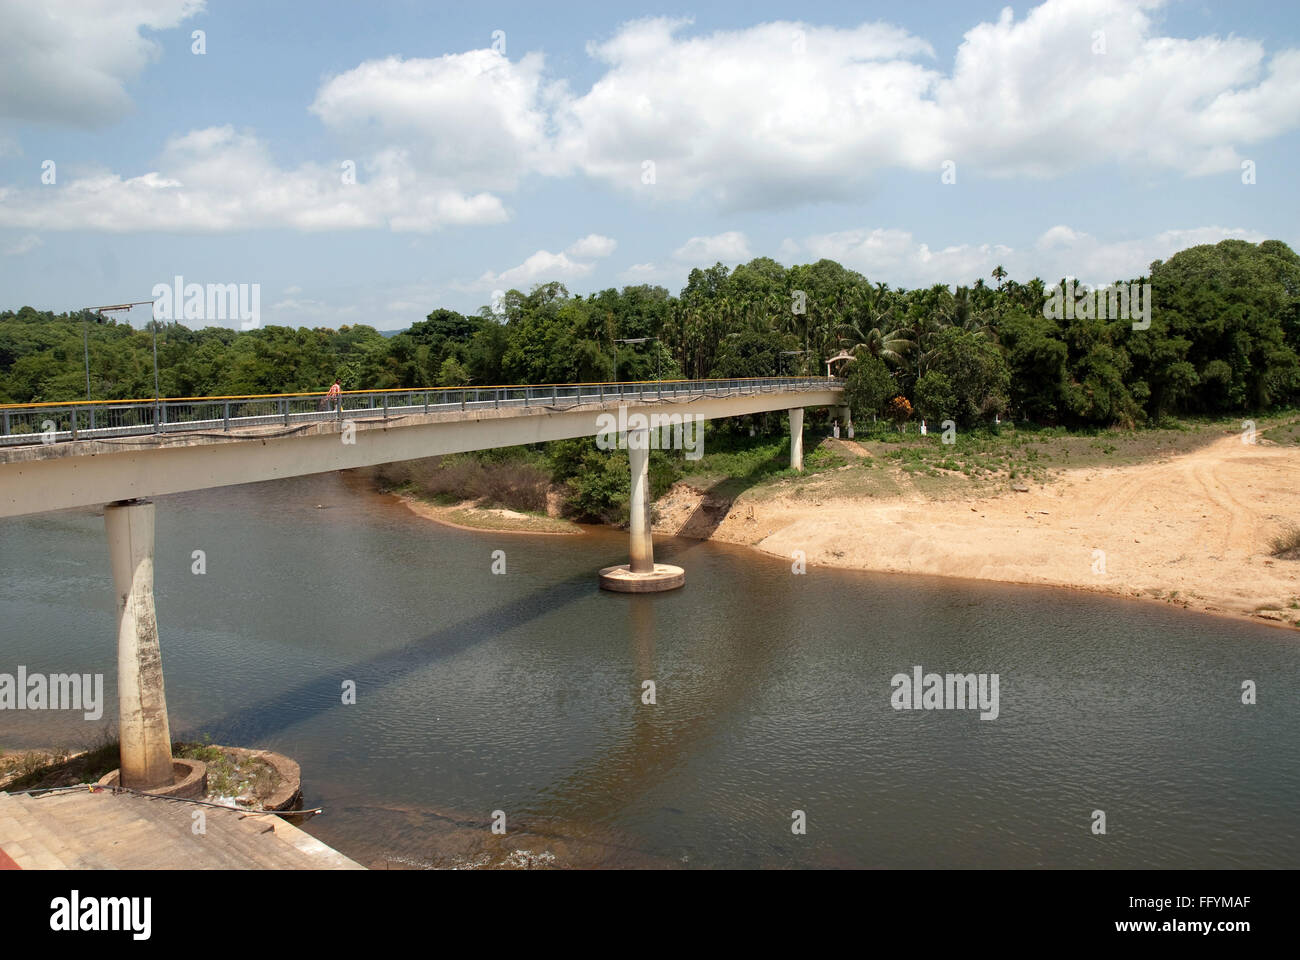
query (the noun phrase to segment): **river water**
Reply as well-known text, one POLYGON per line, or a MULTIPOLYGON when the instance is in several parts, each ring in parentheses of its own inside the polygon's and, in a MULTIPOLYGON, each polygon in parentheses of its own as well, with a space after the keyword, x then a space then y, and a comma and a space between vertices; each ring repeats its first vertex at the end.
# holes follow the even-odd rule
MULTIPOLYGON (((659 538, 655 558, 687 569, 685 589, 647 598, 599 592, 596 569, 626 559, 626 536, 603 529, 570 538, 462 531, 418 519, 397 502, 333 474, 158 499, 156 593, 172 734, 281 751, 302 763, 307 805, 326 808, 307 829, 368 866, 987 867, 1294 867, 1300 864, 1300 644, 1295 633, 1155 605, 1042 588, 816 569, 794 576, 789 562, 725 544, 659 538), (976 710, 894 710, 891 677, 928 671, 998 674, 999 716, 983 721, 976 710), (1242 704, 1242 681, 1257 682, 1258 703, 1242 704), (492 574, 494 550, 505 551, 506 574, 492 574), (643 703, 643 681, 654 680, 655 704, 643 703), (355 682, 356 703, 342 703, 345 682, 355 682), (207 572, 194 574, 194 551, 203 550, 207 572), (806 833, 793 833, 794 811, 803 811, 806 833)), ((0 672, 103 672, 108 702, 101 722, 70 712, 0 712, 0 748, 75 745, 94 740, 116 717, 114 604, 102 519, 90 511, 0 521, 0 672)))

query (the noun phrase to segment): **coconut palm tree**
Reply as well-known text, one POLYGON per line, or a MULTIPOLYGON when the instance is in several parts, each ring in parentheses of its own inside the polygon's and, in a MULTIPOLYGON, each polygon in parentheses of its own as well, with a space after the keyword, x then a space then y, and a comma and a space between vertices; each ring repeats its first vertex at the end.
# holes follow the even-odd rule
POLYGON ((950 302, 945 302, 940 310, 939 319, 942 326, 954 326, 987 339, 995 339, 994 327, 989 323, 985 311, 978 310, 972 301, 971 289, 963 286, 957 288, 950 302))
POLYGON ((865 331, 855 324, 840 324, 837 328, 840 343, 851 353, 858 355, 866 353, 879 358, 892 366, 901 364, 906 354, 913 349, 914 343, 906 337, 904 332, 878 326, 869 328, 865 331))

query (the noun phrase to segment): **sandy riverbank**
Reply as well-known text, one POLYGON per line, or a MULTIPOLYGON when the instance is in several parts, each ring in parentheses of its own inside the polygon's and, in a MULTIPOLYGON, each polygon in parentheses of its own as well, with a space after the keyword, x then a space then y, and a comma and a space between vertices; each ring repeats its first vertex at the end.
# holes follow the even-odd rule
POLYGON ((1194 610, 1245 617, 1290 626, 1300 621, 1300 561, 1270 557, 1269 541, 1287 522, 1300 523, 1300 448, 1267 444, 1246 445, 1234 433, 1193 452, 1130 466, 1066 470, 1050 483, 1032 485, 1028 492, 936 500, 913 494, 896 497, 823 497, 802 489, 798 495, 756 496, 746 493, 711 511, 704 497, 663 510, 657 530, 750 545, 783 558, 803 550, 809 564, 888 572, 915 573, 1066 587, 1175 603, 1194 610))
MULTIPOLYGON (((1192 451, 1129 465, 1062 470, 1048 483, 1032 483, 1027 491, 995 494, 956 487, 937 497, 903 487, 897 495, 838 495, 824 475, 745 491, 733 500, 717 500, 681 482, 656 503, 655 533, 743 544, 786 558, 801 550, 809 565, 1056 586, 1175 604, 1192 610, 1251 619, 1293 629, 1300 624, 1300 561, 1272 558, 1268 542, 1288 523, 1300 524, 1300 445, 1246 444, 1234 432, 1192 451)), ((556 535, 580 533, 582 527, 560 519, 464 505, 441 506, 403 495, 400 502, 420 517, 463 529, 556 535)))
POLYGON ((407 494, 394 494, 415 515, 447 526, 480 532, 493 531, 531 535, 566 536, 583 533, 579 525, 557 518, 539 516, 506 509, 481 507, 470 501, 452 505, 437 505, 407 494))

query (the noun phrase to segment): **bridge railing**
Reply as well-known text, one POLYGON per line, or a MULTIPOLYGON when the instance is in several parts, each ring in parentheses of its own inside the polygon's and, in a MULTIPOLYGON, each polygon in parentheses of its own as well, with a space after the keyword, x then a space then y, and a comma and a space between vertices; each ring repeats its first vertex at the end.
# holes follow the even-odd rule
POLYGON ((842 381, 819 377, 782 377, 707 380, 432 388, 345 392, 332 402, 324 392, 267 395, 0 405, 0 446, 48 443, 166 433, 227 432, 237 428, 280 425, 287 429, 312 421, 402 417, 425 413, 519 407, 563 408, 590 403, 673 401, 696 397, 808 391, 842 387, 842 381))

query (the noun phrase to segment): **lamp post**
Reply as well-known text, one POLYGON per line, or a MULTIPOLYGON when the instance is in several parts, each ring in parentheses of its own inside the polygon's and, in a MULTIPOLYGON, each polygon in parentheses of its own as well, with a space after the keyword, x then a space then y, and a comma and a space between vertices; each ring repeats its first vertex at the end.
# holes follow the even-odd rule
MULTIPOLYGON (((136 306, 148 304, 152 306, 154 301, 150 300, 85 308, 85 314, 83 328, 83 339, 87 393, 87 401, 91 401, 91 384, 89 366, 88 335, 89 313, 94 313, 97 317, 97 323, 103 324, 105 313, 128 311, 136 306)), ((158 391, 158 378, 156 340, 156 331, 155 329, 153 348, 156 396, 158 391)))
POLYGON ((798 356, 812 352, 809 350, 793 350, 791 351, 782 351, 781 356, 798 356))
MULTIPOLYGON (((86 386, 87 390, 86 398, 88 402, 91 400, 91 387, 89 366, 88 337, 89 316, 88 312, 83 312, 83 340, 85 367, 86 386)), ((100 315, 96 323, 102 323, 102 315, 100 315)))
MULTIPOLYGON (((630 338, 616 339, 612 342, 616 344, 622 343, 634 345, 652 341, 658 341, 659 337, 643 337, 639 338, 630 338)), ((656 353, 656 380, 660 380, 660 359, 658 353, 656 353)), ((615 382, 617 382, 617 346, 615 346, 614 353, 614 364, 615 382)))

